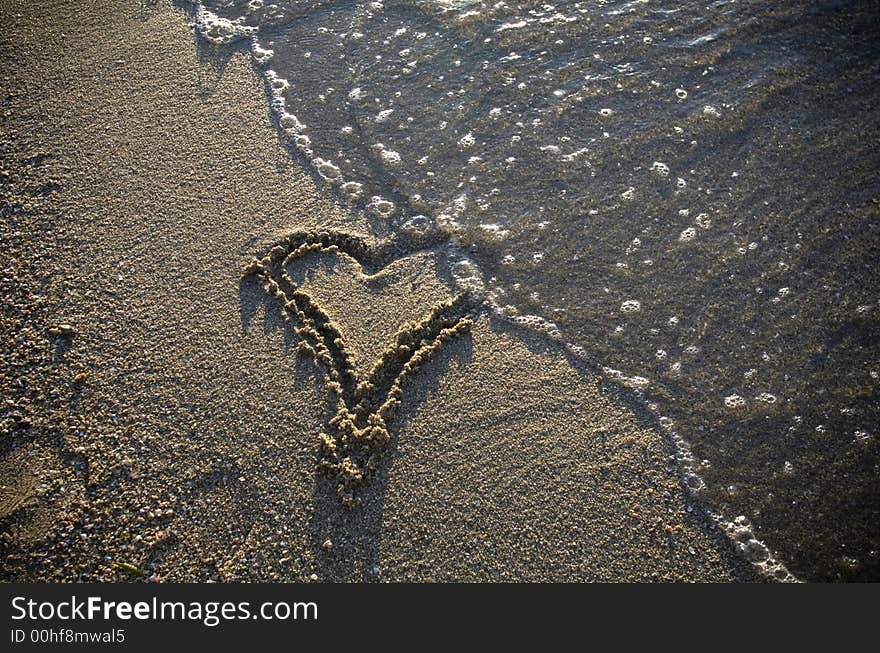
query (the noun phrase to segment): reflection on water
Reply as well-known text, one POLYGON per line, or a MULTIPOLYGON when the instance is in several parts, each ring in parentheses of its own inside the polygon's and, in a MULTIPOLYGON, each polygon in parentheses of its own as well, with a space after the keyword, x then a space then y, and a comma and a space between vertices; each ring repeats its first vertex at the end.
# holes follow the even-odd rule
POLYGON ((393 0, 389 2, 205 0, 199 23, 207 39, 219 43, 246 37, 270 87, 281 130, 342 199, 367 212, 380 234, 417 225, 447 230, 480 268, 489 295, 508 316, 525 316, 580 348, 615 380, 638 388, 665 426, 690 441, 700 477, 698 495, 712 510, 729 518, 744 515, 794 573, 809 580, 880 578, 880 475, 878 471, 880 356, 878 289, 880 116, 880 2, 732 1, 528 2, 393 0))

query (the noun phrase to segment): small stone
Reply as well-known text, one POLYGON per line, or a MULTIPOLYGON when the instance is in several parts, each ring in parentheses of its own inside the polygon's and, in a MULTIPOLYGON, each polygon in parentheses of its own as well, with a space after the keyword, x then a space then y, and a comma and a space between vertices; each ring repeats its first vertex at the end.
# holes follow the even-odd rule
POLYGON ((76 329, 71 325, 63 323, 53 327, 49 329, 49 333, 53 335, 58 335, 66 337, 72 336, 76 334, 76 329))

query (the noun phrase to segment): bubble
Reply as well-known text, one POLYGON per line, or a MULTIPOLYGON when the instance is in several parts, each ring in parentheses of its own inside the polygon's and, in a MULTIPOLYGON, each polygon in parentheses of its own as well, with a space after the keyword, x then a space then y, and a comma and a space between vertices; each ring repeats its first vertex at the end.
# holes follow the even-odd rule
POLYGON ((481 273, 478 266, 473 262, 465 257, 451 262, 450 271, 454 279, 456 287, 476 293, 482 294, 484 290, 484 285, 481 273))
POLYGON ((463 259, 452 264, 451 269, 452 276, 461 277, 468 277, 476 275, 478 273, 478 269, 473 262, 467 259, 463 259))
POLYGON ((666 350, 660 349, 658 349, 655 353, 655 355, 656 359, 661 361, 666 359, 668 354, 667 354, 666 350))
POLYGON ((274 56, 274 51, 266 48, 262 48, 256 40, 255 38, 252 43, 252 51, 253 57, 259 64, 264 64, 274 56))
POLYGON ((694 220, 697 225, 702 229, 707 230, 712 226, 712 222, 707 213, 701 213, 696 216, 694 220))
POLYGON ((405 231, 415 235, 423 235, 429 232, 434 226, 434 221, 427 216, 419 214, 412 217, 406 221, 400 227, 405 231))
POLYGON ((751 539, 742 544, 741 550, 747 559, 753 562, 765 562, 770 556, 768 548, 762 543, 755 539, 751 539))
POLYGON ((697 492, 705 487, 705 483, 701 477, 694 472, 690 471, 684 474, 684 481, 688 488, 693 492, 697 492))
POLYGON ((603 116, 604 117, 608 117, 612 115, 613 115, 614 111, 612 109, 608 108, 604 108, 600 110, 599 109, 599 114, 603 116))
POLYGON ((401 162, 401 157, 399 153, 392 150, 382 149, 380 153, 380 157, 383 163, 391 167, 398 166, 401 162))
POLYGON ((734 394, 728 396, 724 398, 724 402, 725 406, 732 409, 741 408, 746 405, 746 401, 743 397, 739 395, 734 394))
POLYGON ((381 111, 377 115, 374 120, 377 123, 385 123, 394 111, 394 109, 386 109, 381 111))
POLYGON ((207 10, 199 3, 196 17, 196 28, 204 39, 215 45, 226 45, 242 37, 256 32, 256 28, 241 25, 242 17, 232 21, 221 17, 207 10))
POLYGON ((686 90, 681 88, 676 88, 675 93, 678 98, 678 99, 683 100, 687 98, 688 94, 686 90))
POLYGON ((394 203, 385 199, 380 196, 373 196, 367 207, 382 217, 389 217, 395 209, 394 203))
POLYGON ((603 367, 602 370, 605 375, 630 387, 641 388, 648 386, 650 382, 647 378, 640 376, 626 376, 622 371, 608 367, 603 367))
POLYGON ((703 114, 708 116, 715 117, 720 117, 720 111, 714 107, 710 105, 706 105, 703 109, 703 114))
POLYGON ((540 316, 534 315, 525 315, 512 318, 514 322, 532 329, 546 333, 552 337, 557 338, 561 337, 561 333, 555 323, 540 316))
POLYGON ((501 263, 504 265, 509 265, 515 263, 516 259, 513 255, 507 254, 501 259, 501 263))
POLYGON ((338 181, 341 177, 341 173, 339 168, 331 162, 320 158, 316 158, 311 161, 317 171, 325 180, 332 181, 338 181))
POLYGON ((688 227, 682 231, 679 237, 679 241, 685 242, 693 240, 696 236, 696 229, 693 227, 688 227))
POLYGON ((869 441, 872 437, 870 433, 865 430, 858 429, 854 433, 854 438, 856 442, 865 442, 869 441))
POLYGON ((471 132, 466 133, 458 142, 459 147, 463 149, 467 149, 471 147, 475 144, 475 138, 471 132))
POLYGON ((637 300, 630 299, 623 302, 620 307, 622 312, 627 313, 635 313, 641 311, 641 303, 637 300))
POLYGON ((509 235, 509 231, 501 227, 500 225, 492 223, 479 224, 480 229, 487 235, 496 240, 500 240, 509 235))
POLYGON ((274 95, 279 95, 289 88, 290 84, 286 79, 282 78, 273 70, 268 70, 265 74, 274 95))
POLYGON ((353 181, 349 181, 342 184, 340 188, 347 195, 352 198, 355 198, 361 195, 363 189, 363 185, 361 183, 353 181))
POLYGON ((365 94, 360 87, 355 87, 349 92, 348 97, 350 100, 357 101, 363 99, 365 96, 365 94))
POLYGON ((291 132, 296 133, 304 131, 306 129, 306 125, 304 124, 293 114, 285 112, 281 114, 279 121, 280 125, 291 132))
POLYGON ((670 171, 668 166, 664 163, 658 161, 652 162, 651 169, 652 171, 661 177, 668 177, 670 171))
POLYGON ((303 134, 299 134, 294 138, 294 143, 298 149, 308 156, 311 156, 312 152, 311 147, 311 140, 308 136, 303 134))
POLYGON ((762 393, 754 398, 758 401, 769 404, 775 404, 778 398, 774 395, 769 393, 762 393))

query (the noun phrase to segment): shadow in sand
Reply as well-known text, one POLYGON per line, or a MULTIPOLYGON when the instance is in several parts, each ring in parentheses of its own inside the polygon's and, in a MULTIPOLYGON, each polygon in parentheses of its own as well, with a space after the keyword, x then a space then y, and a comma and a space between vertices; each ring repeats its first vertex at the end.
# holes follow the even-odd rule
MULTIPOLYGON (((238 39, 228 44, 214 44, 199 36, 198 31, 193 35, 199 70, 199 95, 201 99, 207 99, 215 92, 233 55, 239 52, 247 52, 250 44, 244 39, 238 39)), ((196 20, 197 7, 195 3, 185 0, 174 0, 173 4, 179 9, 183 10, 190 20, 196 20)), ((155 0, 142 0, 142 13, 146 11, 145 5, 155 4, 155 0)))
POLYGON ((313 511, 309 526, 309 532, 317 563, 319 579, 326 582, 371 582, 381 580, 381 571, 379 561, 385 502, 401 434, 406 424, 423 401, 438 389, 440 379, 453 359, 465 365, 473 359, 473 340, 469 337, 457 340, 428 365, 420 377, 420 382, 408 388, 404 397, 404 405, 409 408, 392 424, 391 437, 385 446, 377 467, 368 481, 358 490, 358 506, 346 507, 339 501, 336 489, 337 481, 316 470, 313 497, 313 511))
POLYGON ((393 412, 385 413, 388 399, 399 392, 399 405, 410 407, 427 397, 453 356, 465 363, 472 359, 472 342, 467 333, 448 342, 465 318, 469 304, 463 304, 448 314, 434 308, 418 323, 405 322, 397 336, 398 346, 413 334, 416 339, 400 352, 393 345, 378 359, 369 376, 362 378, 348 363, 336 329, 313 300, 302 293, 300 284, 318 268, 335 274, 339 256, 348 256, 361 265, 369 291, 379 293, 389 280, 383 278, 397 260, 430 252, 439 278, 447 278, 443 259, 436 250, 419 248, 401 253, 399 247, 371 246, 347 233, 298 234, 272 249, 260 272, 242 278, 239 294, 242 329, 247 331, 262 304, 264 308, 264 331, 284 328, 286 343, 298 340, 293 322, 307 320, 315 341, 308 344, 335 350, 323 359, 324 374, 311 376, 303 369, 299 384, 317 379, 328 387, 341 386, 338 397, 329 392, 323 427, 334 437, 343 452, 331 459, 336 462, 328 468, 326 451, 316 453, 312 517, 309 530, 323 580, 370 580, 376 577, 385 494, 401 431, 393 412), (339 474, 339 462, 358 461, 365 476, 352 493, 346 477, 339 474), (340 402, 346 403, 348 414, 362 431, 343 431, 334 425, 334 417, 339 415, 340 402), (387 425, 387 441, 370 441, 370 424, 387 425), (410 371, 409 364, 419 365, 417 353, 431 368, 430 373, 410 371), (313 305, 323 318, 313 322, 302 312, 313 305), (404 382, 412 374, 418 374, 421 381, 416 387, 404 382), (371 386, 366 395, 361 392, 362 382, 371 386), (290 311, 291 320, 285 320, 282 311, 290 311), (296 266, 289 265, 293 257, 300 263, 296 266), (277 261, 269 264, 273 251, 277 261), (331 256, 310 256, 320 252, 331 256))
POLYGON ((286 354, 298 341, 297 337, 291 328, 285 326, 285 322, 283 314, 284 308, 277 299, 268 295, 255 277, 247 276, 241 279, 239 283, 239 311, 242 333, 248 332, 257 313, 262 309, 262 330, 267 335, 283 329, 284 337, 284 350, 286 354))
MULTIPOLYGON (((367 581, 380 579, 379 558, 386 493, 406 413, 410 414, 436 387, 453 357, 465 364, 472 359, 473 343, 469 335, 444 345, 428 363, 429 369, 418 371, 419 383, 407 386, 401 398, 406 407, 397 418, 388 422, 388 438, 378 449, 379 455, 370 458, 368 478, 355 489, 356 505, 352 506, 340 501, 342 485, 339 476, 324 472, 323 454, 316 454, 312 517, 308 528, 322 581, 367 581)), ((265 307, 265 330, 285 324, 285 342, 292 342, 298 338, 280 314, 279 296, 290 297, 276 285, 276 296, 268 292, 266 282, 285 269, 285 282, 295 291, 317 265, 334 267, 330 260, 308 256, 313 252, 330 252, 348 255, 360 263, 368 285, 379 284, 374 289, 382 290, 378 276, 397 260, 431 250, 423 247, 402 247, 387 240, 373 247, 350 234, 321 232, 317 234, 294 234, 272 248, 251 270, 256 276, 263 275, 263 285, 244 278, 240 290, 242 328, 247 329, 261 302, 265 307), (293 258, 299 259, 301 267, 293 271, 289 264, 293 258)), ((657 417, 648 410, 639 391, 606 380, 599 366, 574 353, 562 343, 496 316, 484 306, 472 305, 469 315, 483 315, 494 332, 507 334, 526 345, 531 352, 543 356, 562 356, 587 384, 597 387, 613 401, 629 409, 641 425, 658 432, 670 461, 675 461, 674 443, 664 436, 657 417)), ((702 510, 693 510, 687 518, 710 532, 729 564, 744 580, 754 577, 738 558, 723 535, 712 524, 711 516, 702 510)), ((438 278, 449 279, 446 257, 434 256, 438 278)), ((331 398, 327 405, 325 424, 331 424, 339 402, 331 398)), ((680 482, 688 504, 698 505, 685 483, 680 482)), ((327 381, 322 375, 315 375, 302 382, 327 381)), ((338 370, 343 379, 345 365, 344 352, 338 370)), ((356 385, 360 380, 355 376, 349 384, 356 385)))

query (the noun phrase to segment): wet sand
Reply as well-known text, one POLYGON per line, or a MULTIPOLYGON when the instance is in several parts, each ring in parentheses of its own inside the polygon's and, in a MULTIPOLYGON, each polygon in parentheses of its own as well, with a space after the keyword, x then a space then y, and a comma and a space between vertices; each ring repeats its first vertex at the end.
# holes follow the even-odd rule
MULTIPOLYGON (((342 507, 332 479, 319 471, 319 437, 332 413, 325 376, 281 317, 282 306, 241 273, 254 256, 291 231, 334 230, 368 236, 366 221, 335 204, 290 157, 272 129, 265 92, 244 52, 200 53, 185 13, 166 3, 55 1, 39 4, 1 1, 0 82, 2 89, 2 293, 0 524, 4 580, 319 581, 514 581, 753 580, 757 578, 686 496, 670 466, 671 446, 625 391, 614 389, 558 345, 477 312, 472 330, 447 342, 406 384, 376 471, 358 490, 359 507, 342 507)), ((329 312, 361 361, 369 365, 405 321, 419 319, 431 305, 452 295, 430 249, 402 257, 370 278, 346 253, 315 253, 298 270, 304 289, 329 312)))

